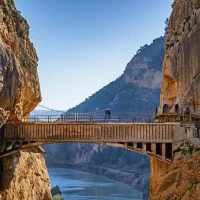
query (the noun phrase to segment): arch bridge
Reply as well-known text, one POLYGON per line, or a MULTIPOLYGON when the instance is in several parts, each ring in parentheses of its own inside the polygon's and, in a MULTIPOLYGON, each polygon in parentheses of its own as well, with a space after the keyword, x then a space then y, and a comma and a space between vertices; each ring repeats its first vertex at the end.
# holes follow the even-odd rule
POLYGON ((141 123, 137 122, 116 122, 111 119, 104 122, 82 120, 64 120, 61 118, 56 118, 57 120, 46 122, 39 122, 35 116, 36 121, 15 124, 9 123, 5 124, 0 130, 0 134, 1 138, 0 143, 0 157, 4 157, 14 153, 20 150, 32 148, 44 144, 67 142, 91 143, 108 145, 127 149, 156 158, 169 164, 173 158, 173 150, 185 139, 198 137, 196 125, 192 121, 159 123, 145 122, 141 123))

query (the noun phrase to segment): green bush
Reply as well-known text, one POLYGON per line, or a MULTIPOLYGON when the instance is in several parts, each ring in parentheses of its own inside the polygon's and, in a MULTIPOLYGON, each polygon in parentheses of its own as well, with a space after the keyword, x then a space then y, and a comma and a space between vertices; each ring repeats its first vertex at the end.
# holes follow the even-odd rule
POLYGON ((64 198, 58 194, 53 196, 53 200, 64 200, 64 198))
POLYGON ((173 151, 175 153, 176 152, 180 152, 181 150, 179 146, 178 148, 173 151))

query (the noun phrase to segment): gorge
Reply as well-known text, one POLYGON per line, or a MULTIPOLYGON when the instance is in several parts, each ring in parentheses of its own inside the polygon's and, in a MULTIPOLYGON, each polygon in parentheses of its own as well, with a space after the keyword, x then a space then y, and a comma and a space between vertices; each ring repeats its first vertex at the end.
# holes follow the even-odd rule
MULTIPOLYGON (((30 113, 41 100, 40 87, 37 72, 37 56, 33 44, 29 41, 28 34, 29 27, 26 21, 15 8, 14 1, 1 0, 0 15, 0 34, 1 38, 0 42, 1 74, 0 92, 1 122, 1 127, 8 118, 16 123, 25 121, 30 113)), ((173 11, 171 15, 165 46, 165 56, 163 66, 163 79, 160 97, 160 107, 157 114, 162 114, 162 106, 165 101, 169 104, 170 112, 173 113, 174 104, 178 101, 182 113, 186 104, 190 105, 192 114, 199 114, 199 49, 200 4, 200 0, 175 0, 173 4, 173 11)), ((154 158, 150 158, 151 174, 150 199, 199 199, 199 159, 198 144, 194 144, 184 142, 175 154, 173 161, 171 165, 159 161, 154 158)), ((2 199, 51 199, 50 188, 50 183, 44 160, 40 152, 40 148, 36 147, 30 150, 23 151, 1 159, 1 190, 0 194, 2 199)), ((153 57, 159 58, 152 61, 140 57, 140 53, 130 62, 125 71, 127 74, 123 80, 121 76, 118 80, 128 83, 138 84, 136 88, 143 89, 140 93, 143 101, 146 102, 147 96, 152 98, 155 94, 159 99, 159 86, 161 82, 161 72, 155 68, 151 68, 148 66, 160 66, 163 54, 162 47, 160 50, 151 55, 149 59, 153 57), (135 66, 139 59, 143 63, 139 66, 135 66), (145 96, 147 86, 151 93, 145 96), (149 88, 149 81, 151 84, 149 88)), ((123 91, 123 88, 118 95, 113 94, 112 102, 107 100, 106 106, 114 106, 118 99, 123 98, 123 95, 131 96, 134 90, 123 91)), ((152 43, 161 47, 164 41, 164 38, 162 37, 152 43)), ((149 111, 158 104, 157 100, 150 106, 144 107, 149 111)), ((136 108, 131 106, 127 108, 130 112, 136 108)), ((98 105, 92 105, 94 111, 98 105)), ((88 112, 89 102, 86 110, 81 111, 88 112)), ((79 107, 83 110, 82 103, 79 107)), ((149 46, 145 46, 146 51, 149 46)), ((74 108, 73 113, 78 108, 74 108)), ((99 109, 105 109, 104 106, 99 109)))

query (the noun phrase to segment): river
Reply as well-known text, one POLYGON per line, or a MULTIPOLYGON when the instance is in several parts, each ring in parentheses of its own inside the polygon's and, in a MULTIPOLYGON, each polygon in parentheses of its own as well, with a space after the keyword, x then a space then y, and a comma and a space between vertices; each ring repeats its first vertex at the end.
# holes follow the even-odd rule
POLYGON ((112 180, 102 176, 90 173, 72 169, 58 168, 48 168, 51 184, 52 187, 59 186, 63 196, 65 200, 142 200, 142 193, 139 191, 134 189, 130 186, 126 184, 112 180))

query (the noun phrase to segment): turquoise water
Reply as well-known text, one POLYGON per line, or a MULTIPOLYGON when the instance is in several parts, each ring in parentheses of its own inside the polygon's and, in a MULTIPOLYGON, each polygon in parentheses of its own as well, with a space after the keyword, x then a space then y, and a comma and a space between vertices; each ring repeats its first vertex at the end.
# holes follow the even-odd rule
POLYGON ((60 188, 63 196, 65 200, 142 200, 142 193, 139 191, 134 189, 130 186, 126 184, 112 180, 102 176, 90 173, 72 169, 58 168, 48 168, 48 170, 51 182, 51 187, 55 187, 57 184, 60 188))

